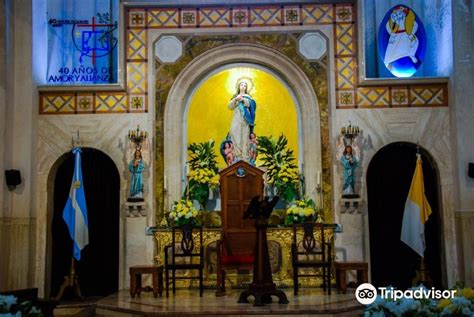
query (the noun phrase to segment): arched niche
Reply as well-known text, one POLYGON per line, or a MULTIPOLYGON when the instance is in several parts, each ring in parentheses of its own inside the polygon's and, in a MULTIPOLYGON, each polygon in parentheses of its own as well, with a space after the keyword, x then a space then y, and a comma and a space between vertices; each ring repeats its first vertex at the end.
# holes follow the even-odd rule
MULTIPOLYGON (((108 295, 118 290, 119 280, 120 209, 120 174, 115 163, 108 155, 101 151, 93 148, 82 147, 81 162, 89 225, 89 245, 85 247, 81 253, 81 261, 76 263, 75 268, 80 280, 81 291, 84 296, 91 296, 108 295)), ((56 296, 65 276, 69 271, 72 253, 72 241, 62 216, 65 203, 69 194, 74 166, 74 156, 70 151, 60 156, 53 164, 48 175, 48 200, 46 258, 46 294, 56 296)))
POLYGON ((410 287, 415 276, 415 271, 419 266, 419 256, 408 246, 400 240, 401 228, 405 205, 415 168, 417 150, 421 154, 424 178, 425 193, 432 209, 432 213, 425 225, 425 237, 426 247, 424 259, 432 280, 436 288, 446 287, 446 277, 443 259, 443 230, 442 226, 443 218, 441 198, 440 172, 434 158, 427 150, 409 142, 393 142, 379 149, 371 159, 367 169, 367 190, 371 263, 371 271, 372 283, 377 286, 391 285, 404 289, 410 287))
MULTIPOLYGON (((188 98, 184 113, 184 146, 188 145, 193 142, 203 142, 211 139, 215 141, 215 151, 219 168, 225 168, 226 164, 220 153, 220 145, 229 131, 234 112, 228 108, 229 100, 236 92, 236 88, 238 80, 246 80, 250 82, 250 89, 249 93, 256 101, 256 116, 254 133, 258 136, 270 136, 277 137, 282 134, 288 138, 288 148, 293 150, 295 158, 300 163, 300 157, 304 150, 300 143, 301 139, 299 107, 291 89, 279 76, 269 69, 260 65, 244 63, 233 63, 219 67, 206 76, 196 85, 188 98)), ((183 161, 187 159, 186 147, 183 151, 183 161)))
POLYGON ((196 58, 179 74, 170 91, 166 102, 164 114, 164 175, 168 181, 167 188, 170 202, 176 200, 182 195, 183 189, 185 158, 185 135, 186 131, 184 126, 187 102, 191 93, 201 80, 216 69, 230 64, 241 63, 257 65, 269 69, 285 83, 295 97, 299 115, 300 131, 299 135, 301 147, 305 150, 301 153, 300 160, 303 164, 303 171, 306 181, 306 192, 309 197, 316 199, 316 188, 317 174, 321 169, 321 157, 320 116, 318 99, 309 80, 296 64, 274 49, 256 44, 228 44, 208 51, 196 58))

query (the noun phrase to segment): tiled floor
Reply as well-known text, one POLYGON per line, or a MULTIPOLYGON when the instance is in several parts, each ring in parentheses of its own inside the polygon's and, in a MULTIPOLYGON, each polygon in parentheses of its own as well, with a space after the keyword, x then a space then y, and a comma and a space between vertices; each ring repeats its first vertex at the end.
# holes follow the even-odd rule
MULTIPOLYGON (((201 299, 197 290, 178 290, 174 296, 153 298, 152 293, 142 293, 141 297, 132 299, 126 289, 98 301, 96 305, 96 316, 126 316, 137 315, 156 316, 219 315, 233 316, 252 315, 266 316, 281 315, 294 315, 345 316, 359 316, 362 312, 362 307, 356 301, 351 290, 346 294, 339 294, 325 295, 320 289, 303 289, 297 297, 293 295, 292 289, 284 289, 290 304, 271 303, 261 307, 254 307, 252 302, 245 304, 237 304, 241 290, 231 290, 225 297, 216 297, 213 290, 205 290, 204 295, 201 299)), ((248 300, 253 301, 252 296, 248 300)))

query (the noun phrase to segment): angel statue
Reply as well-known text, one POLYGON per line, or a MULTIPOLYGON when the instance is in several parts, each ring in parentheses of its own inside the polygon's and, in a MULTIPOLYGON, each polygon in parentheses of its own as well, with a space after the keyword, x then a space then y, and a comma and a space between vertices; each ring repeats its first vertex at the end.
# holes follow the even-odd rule
POLYGON ((355 172, 359 162, 360 158, 360 153, 357 141, 357 137, 353 138, 349 142, 345 142, 343 135, 340 135, 336 144, 337 148, 337 157, 341 163, 344 169, 343 176, 343 197, 355 197, 359 196, 355 192, 355 185, 356 177, 355 172))

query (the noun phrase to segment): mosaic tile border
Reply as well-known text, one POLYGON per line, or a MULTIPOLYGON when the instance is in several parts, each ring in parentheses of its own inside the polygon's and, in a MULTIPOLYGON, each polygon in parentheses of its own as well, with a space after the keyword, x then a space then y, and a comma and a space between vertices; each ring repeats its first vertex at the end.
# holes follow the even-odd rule
MULTIPOLYGON (((122 113, 137 112, 131 105, 125 92, 103 92, 97 91, 95 92, 83 92, 71 93, 67 92, 61 93, 41 93, 39 103, 39 115, 45 115, 70 114, 122 113)), ((145 108, 146 110, 146 104, 142 103, 145 108)))
POLYGON ((88 91, 79 93, 63 92, 65 93, 40 92, 39 114, 125 113, 147 112, 147 91, 148 47, 147 38, 149 29, 204 28, 251 28, 312 25, 334 25, 334 40, 336 88, 336 109, 404 107, 448 107, 447 84, 405 85, 359 86, 358 79, 357 30, 357 13, 354 4, 293 4, 289 5, 222 6, 218 7, 181 8, 127 7, 125 16, 126 26, 125 32, 126 76, 125 92, 106 92, 88 91), (116 104, 111 104, 115 100, 116 104))

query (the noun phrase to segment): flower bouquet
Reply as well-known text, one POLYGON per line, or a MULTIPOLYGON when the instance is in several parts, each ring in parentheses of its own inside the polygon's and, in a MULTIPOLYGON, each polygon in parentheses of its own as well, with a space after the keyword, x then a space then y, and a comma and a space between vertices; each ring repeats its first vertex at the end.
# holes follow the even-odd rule
POLYGON ((188 150, 190 158, 188 162, 190 167, 188 178, 189 182, 185 192, 185 196, 192 200, 198 201, 201 209, 203 209, 209 197, 209 190, 215 190, 219 185, 219 180, 216 156, 214 153, 214 141, 212 140, 207 142, 197 143, 193 143, 188 146, 188 150))
POLYGON ((192 169, 188 176, 189 178, 189 194, 191 199, 197 200, 203 209, 209 197, 209 189, 214 190, 219 186, 219 178, 218 174, 214 171, 208 168, 202 168, 198 169, 192 169))
POLYGON ((438 302, 437 309, 440 313, 440 316, 474 316, 474 288, 464 288, 462 289, 457 289, 455 297, 451 299, 442 299, 438 302))
POLYGON ((319 218, 319 213, 316 211, 314 202, 311 198, 306 200, 296 200, 290 203, 289 207, 286 212, 285 223, 287 225, 297 224, 305 222, 313 222, 319 218))
POLYGON ((179 201, 174 201, 171 212, 169 214, 169 219, 171 224, 175 226, 181 226, 189 224, 194 225, 199 225, 199 222, 197 218, 198 213, 191 200, 182 199, 179 201))
MULTIPOLYGON (((454 293, 454 297, 450 299, 446 299, 420 298, 407 298, 403 297, 396 300, 390 298, 386 299, 378 296, 373 303, 365 307, 364 317, 387 316, 387 317, 406 316, 474 316, 474 290, 471 288, 457 288, 454 293)), ((422 285, 408 289, 414 291, 422 290, 429 291, 422 285)))

